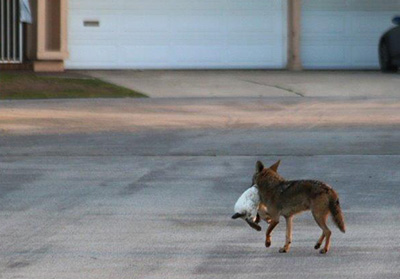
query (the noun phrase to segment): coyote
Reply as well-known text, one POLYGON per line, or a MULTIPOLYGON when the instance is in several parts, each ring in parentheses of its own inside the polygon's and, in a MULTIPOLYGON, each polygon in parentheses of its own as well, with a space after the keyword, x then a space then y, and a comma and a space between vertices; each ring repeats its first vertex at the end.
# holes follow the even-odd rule
POLYGON ((327 253, 330 248, 330 242, 331 232, 325 223, 330 212, 333 220, 341 232, 345 233, 345 226, 344 217, 339 202, 338 194, 329 186, 323 182, 312 180, 299 180, 289 181, 280 176, 277 171, 280 161, 277 162, 268 168, 265 168, 262 162, 258 161, 256 164, 256 170, 252 180, 252 185, 257 185, 259 192, 261 203, 265 204, 268 209, 268 213, 271 220, 266 233, 266 239, 265 243, 266 247, 271 247, 271 234, 274 228, 278 225, 280 216, 284 216, 286 220, 286 241, 284 247, 279 250, 280 253, 284 253, 289 252, 292 239, 292 220, 294 215, 310 209, 316 222, 323 232, 316 244, 314 248, 319 250, 325 238, 325 244, 324 248, 320 250, 321 255, 327 253))

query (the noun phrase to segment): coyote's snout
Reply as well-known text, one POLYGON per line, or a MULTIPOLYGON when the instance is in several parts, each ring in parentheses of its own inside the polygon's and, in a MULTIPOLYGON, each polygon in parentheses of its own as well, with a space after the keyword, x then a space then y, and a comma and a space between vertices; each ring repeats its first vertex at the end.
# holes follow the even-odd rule
POLYGON ((328 185, 320 181, 312 180, 297 180, 289 181, 280 176, 277 171, 280 161, 279 161, 267 169, 259 160, 256 165, 256 171, 253 177, 252 183, 258 187, 261 202, 267 206, 271 221, 266 233, 266 247, 270 247, 271 243, 271 234, 274 228, 278 225, 280 216, 284 216, 286 220, 286 241, 284 247, 280 249, 281 253, 289 252, 292 240, 292 220, 294 215, 303 211, 310 210, 317 224, 322 230, 322 234, 314 247, 319 250, 325 238, 325 247, 319 251, 323 254, 328 252, 330 248, 330 242, 331 232, 326 223, 328 215, 331 214, 334 222, 340 230, 344 233, 346 229, 343 214, 340 206, 338 194, 328 185))

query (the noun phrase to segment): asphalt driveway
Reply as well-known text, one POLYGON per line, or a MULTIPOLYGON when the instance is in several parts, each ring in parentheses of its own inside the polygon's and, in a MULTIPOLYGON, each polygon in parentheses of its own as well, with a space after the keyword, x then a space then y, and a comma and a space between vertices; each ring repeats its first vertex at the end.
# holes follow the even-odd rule
POLYGON ((373 98, 340 96, 316 97, 287 96, 232 98, 179 98, 29 101, 4 101, 0 103, 0 234, 0 278, 261 278, 396 278, 400 276, 400 247, 397 240, 400 229, 400 99, 395 96, 380 97, 377 91, 373 98), (289 179, 318 178, 332 185, 339 192, 348 230, 344 235, 329 222, 333 233, 331 252, 322 256, 312 248, 321 232, 308 212, 295 218, 292 251, 288 254, 279 254, 278 250, 284 242, 284 221, 279 225, 273 236, 271 249, 264 248, 264 233, 252 230, 242 220, 230 220, 236 199, 250 184, 256 160, 272 163, 282 158, 281 174, 289 179))

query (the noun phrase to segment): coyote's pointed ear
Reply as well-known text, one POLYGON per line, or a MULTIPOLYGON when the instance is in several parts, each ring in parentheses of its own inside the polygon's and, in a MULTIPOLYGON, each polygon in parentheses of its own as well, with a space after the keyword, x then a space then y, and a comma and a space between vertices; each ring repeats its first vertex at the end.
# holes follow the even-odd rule
POLYGON ((257 173, 261 172, 264 168, 264 166, 262 162, 261 161, 257 161, 256 166, 256 173, 257 173))
POLYGON ((281 161, 280 160, 278 161, 274 164, 271 166, 270 165, 270 169, 276 172, 277 172, 279 166, 281 161))

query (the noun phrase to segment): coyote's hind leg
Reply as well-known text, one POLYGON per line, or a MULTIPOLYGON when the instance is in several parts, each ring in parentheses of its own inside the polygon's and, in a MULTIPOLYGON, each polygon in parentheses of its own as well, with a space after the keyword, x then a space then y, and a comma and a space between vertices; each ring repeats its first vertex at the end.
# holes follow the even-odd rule
POLYGON ((312 213, 314 218, 316 222, 322 230, 323 232, 315 247, 317 250, 322 243, 325 237, 325 244, 324 248, 320 250, 320 254, 324 254, 328 252, 330 248, 330 242, 331 232, 326 223, 328 215, 328 211, 320 213, 321 212, 318 213, 313 210, 312 213))
POLYGON ((324 235, 323 231, 321 236, 314 247, 316 250, 320 248, 325 237, 325 233, 324 235))

